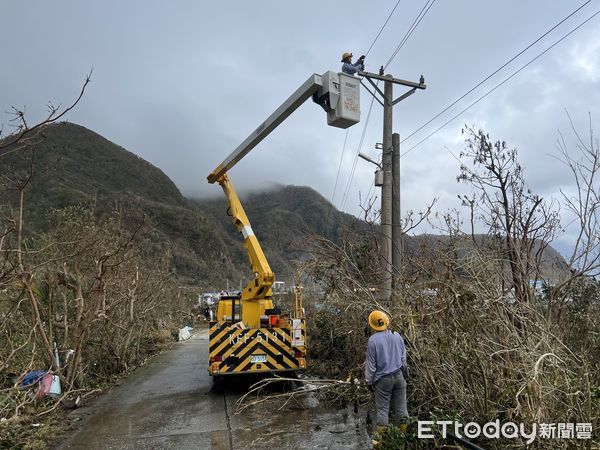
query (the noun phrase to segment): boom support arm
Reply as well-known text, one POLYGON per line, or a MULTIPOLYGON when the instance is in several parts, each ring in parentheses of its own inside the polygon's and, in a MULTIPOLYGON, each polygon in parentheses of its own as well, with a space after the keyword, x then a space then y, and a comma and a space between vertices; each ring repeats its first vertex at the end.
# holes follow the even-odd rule
POLYGON ((237 229, 243 236, 244 240, 243 244, 247 252, 250 261, 251 269, 255 276, 254 280, 250 281, 246 286, 242 292, 242 300, 260 300, 272 295, 272 286, 275 280, 275 276, 270 267, 268 262, 258 241, 254 234, 249 220, 227 173, 223 173, 217 180, 226 195, 232 220, 237 229))
MULTIPOLYGON (((209 183, 219 182, 227 197, 233 222, 244 238, 244 243, 255 278, 242 291, 242 300, 252 300, 251 305, 246 305, 246 313, 248 313, 248 308, 256 308, 258 303, 270 302, 271 290, 275 277, 255 236, 243 208, 227 174, 229 170, 307 100, 312 97, 327 113, 327 124, 341 128, 346 128, 360 121, 360 85, 357 79, 346 74, 327 71, 323 75, 313 74, 286 100, 219 165, 207 177, 209 183)), ((253 314, 245 314, 249 317, 253 314)))
POLYGON ((313 74, 274 112, 249 136, 211 173, 207 177, 209 183, 213 183, 217 181, 251 150, 309 98, 321 88, 322 84, 321 75, 313 74))

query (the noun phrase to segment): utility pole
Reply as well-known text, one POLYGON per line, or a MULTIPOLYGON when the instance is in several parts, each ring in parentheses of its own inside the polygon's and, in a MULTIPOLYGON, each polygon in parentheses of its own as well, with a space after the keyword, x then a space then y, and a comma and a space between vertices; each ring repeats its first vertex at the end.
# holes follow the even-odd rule
POLYGON ((392 171, 392 142, 393 110, 392 106, 393 98, 393 85, 390 80, 386 80, 384 84, 384 106, 383 129, 383 150, 382 158, 383 180, 381 203, 381 235, 382 233, 380 256, 380 265, 383 269, 381 291, 382 300, 389 302, 392 290, 392 275, 393 271, 392 262, 392 196, 393 192, 392 171))
POLYGON ((392 138, 392 172, 393 184, 392 189, 393 193, 392 198, 392 264, 393 268, 392 285, 393 289, 399 288, 399 282, 401 273, 402 255, 402 238, 401 215, 400 177, 400 137, 398 133, 393 133, 392 138))
MULTIPOLYGON (((394 270, 393 262, 393 206, 394 202, 393 197, 394 186, 392 157, 393 149, 392 137, 393 119, 393 106, 411 95, 418 89, 425 89, 424 77, 422 75, 418 83, 394 78, 390 75, 384 75, 384 69, 382 65, 379 74, 360 71, 358 75, 363 77, 373 86, 373 92, 361 79, 361 83, 374 98, 382 105, 384 110, 383 127, 383 152, 382 159, 383 181, 381 201, 381 230, 380 261, 382 269, 381 288, 380 287, 381 300, 383 304, 389 305, 391 300, 393 274, 394 270), (393 98, 393 87, 394 83, 412 88, 396 99, 393 98), (382 92, 378 85, 373 80, 384 81, 384 91, 382 92), (381 97, 381 101, 376 94, 377 92, 381 97)), ((398 204, 397 224, 399 228, 399 206, 398 204)), ((398 267, 401 262, 397 261, 398 267)))

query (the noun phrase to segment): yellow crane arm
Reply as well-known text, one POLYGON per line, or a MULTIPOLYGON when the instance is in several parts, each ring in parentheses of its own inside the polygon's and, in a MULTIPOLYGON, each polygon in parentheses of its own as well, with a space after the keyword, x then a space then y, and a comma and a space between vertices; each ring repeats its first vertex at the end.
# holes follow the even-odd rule
POLYGON ((242 315, 251 327, 260 320, 257 316, 264 314, 264 310, 272 308, 272 303, 269 298, 272 294, 272 287, 275 277, 253 232, 249 221, 227 174, 237 163, 309 98, 321 105, 327 113, 327 124, 344 129, 360 121, 360 83, 354 76, 328 71, 322 75, 313 74, 261 124, 218 166, 207 177, 209 183, 219 182, 228 200, 231 216, 236 227, 243 236, 254 278, 244 289, 241 296, 241 300, 253 300, 248 304, 242 304, 245 309, 242 315))
POLYGON ((275 276, 271 269, 262 249, 253 231, 249 220, 244 210, 239 198, 227 173, 223 173, 217 180, 219 184, 222 188, 227 198, 231 217, 234 224, 243 237, 243 244, 247 252, 250 261, 251 269, 254 274, 254 280, 249 282, 243 290, 241 300, 261 300, 272 295, 272 286, 275 280, 275 276))

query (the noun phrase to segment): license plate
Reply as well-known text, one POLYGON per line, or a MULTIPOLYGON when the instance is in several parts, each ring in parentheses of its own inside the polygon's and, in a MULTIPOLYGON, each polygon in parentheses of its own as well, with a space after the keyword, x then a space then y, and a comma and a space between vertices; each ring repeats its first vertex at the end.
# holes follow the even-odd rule
POLYGON ((265 355, 255 355, 251 357, 251 363, 266 363, 267 361, 267 356, 265 355))

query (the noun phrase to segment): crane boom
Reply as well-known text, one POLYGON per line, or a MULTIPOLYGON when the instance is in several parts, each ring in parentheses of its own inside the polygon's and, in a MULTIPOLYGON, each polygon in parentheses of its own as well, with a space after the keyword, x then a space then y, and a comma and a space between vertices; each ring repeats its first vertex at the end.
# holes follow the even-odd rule
POLYGON ((248 300, 261 300, 271 295, 271 288, 275 280, 275 276, 271 269, 262 249, 253 231, 249 220, 227 174, 225 172, 218 180, 228 200, 229 210, 233 222, 237 229, 242 235, 244 239, 243 243, 248 255, 252 272, 255 274, 254 280, 250 281, 243 290, 241 298, 243 301, 248 300))
POLYGON ((209 374, 215 376, 253 372, 274 372, 306 369, 305 320, 298 289, 296 292, 296 304, 293 317, 275 306, 272 299, 272 286, 275 280, 275 276, 253 231, 244 209, 228 175, 228 171, 310 97, 327 112, 327 124, 345 129, 360 121, 360 85, 358 79, 346 74, 329 71, 321 75, 313 74, 223 161, 206 177, 210 183, 218 182, 226 195, 229 207, 228 211, 237 229, 242 235, 254 277, 239 294, 227 294, 220 297, 216 320, 211 321, 209 335, 209 374))
POLYGON ((347 128, 359 122, 360 118, 360 107, 359 80, 351 75, 329 71, 321 75, 313 74, 261 124, 220 164, 207 177, 209 183, 216 183, 222 175, 228 171, 308 99, 312 97, 315 102, 321 105, 327 113, 328 124, 341 128, 347 128))
POLYGON ((209 183, 216 183, 222 175, 229 170, 249 152, 310 97, 320 89, 322 85, 322 79, 321 75, 313 74, 274 112, 253 132, 215 169, 207 177, 209 183))

